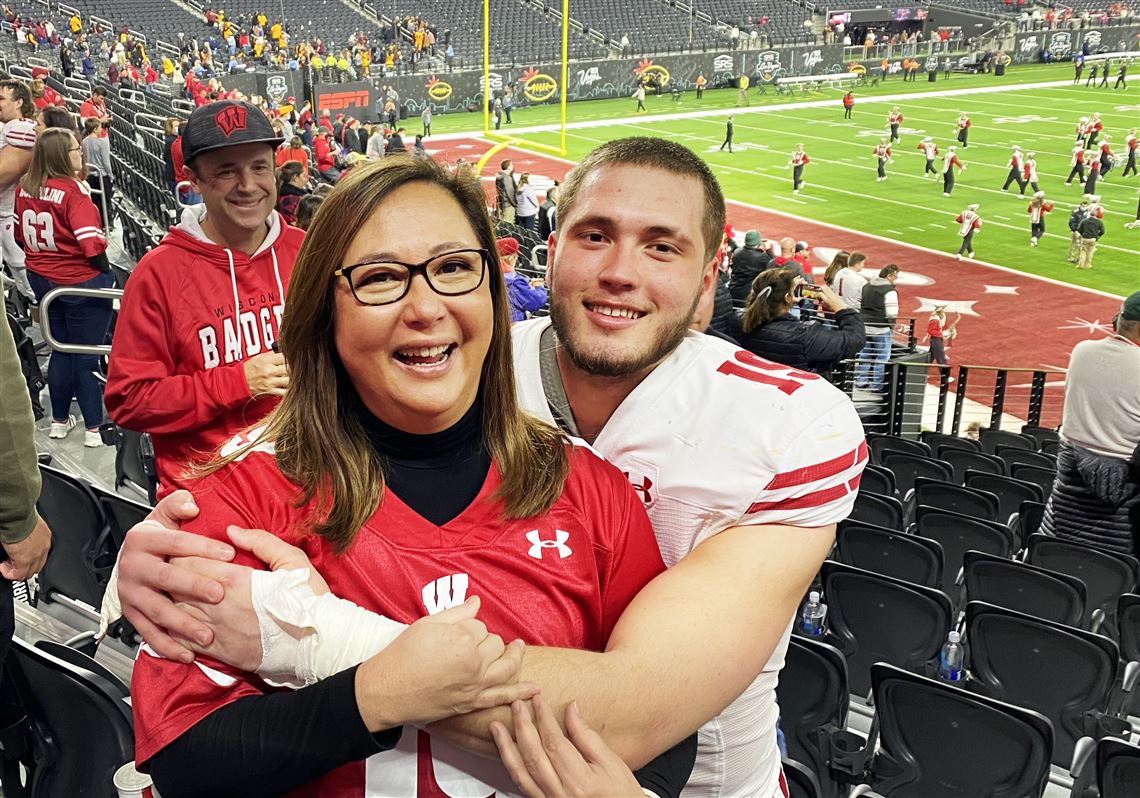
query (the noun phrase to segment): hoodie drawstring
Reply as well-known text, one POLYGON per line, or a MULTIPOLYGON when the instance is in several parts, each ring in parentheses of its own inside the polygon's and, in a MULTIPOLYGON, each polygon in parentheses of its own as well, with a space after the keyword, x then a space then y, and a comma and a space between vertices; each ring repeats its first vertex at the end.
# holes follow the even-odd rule
MULTIPOLYGON (((229 248, 224 248, 228 261, 233 292, 234 312, 234 321, 238 342, 238 350, 244 360, 244 351, 243 338, 240 320, 239 300, 235 264, 233 254, 229 248)), ((274 274, 280 301, 284 305, 284 291, 275 247, 271 246, 270 251, 274 269, 274 274)))

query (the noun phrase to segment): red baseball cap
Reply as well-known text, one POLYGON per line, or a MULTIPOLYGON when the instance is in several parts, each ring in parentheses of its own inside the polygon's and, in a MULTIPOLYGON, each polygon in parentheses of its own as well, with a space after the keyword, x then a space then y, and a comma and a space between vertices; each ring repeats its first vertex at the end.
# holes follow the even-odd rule
POLYGON ((497 238, 496 244, 500 256, 508 256, 517 254, 520 248, 518 240, 512 237, 497 238))

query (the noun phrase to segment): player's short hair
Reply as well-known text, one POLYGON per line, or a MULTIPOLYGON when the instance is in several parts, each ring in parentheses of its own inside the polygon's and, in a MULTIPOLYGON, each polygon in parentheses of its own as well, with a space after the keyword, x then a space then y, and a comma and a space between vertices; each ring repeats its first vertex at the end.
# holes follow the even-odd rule
POLYGON ((0 80, 0 90, 6 90, 10 92, 13 100, 21 103, 21 115, 25 118, 30 118, 34 117, 36 110, 32 95, 31 90, 28 84, 22 81, 14 79, 0 80))
POLYGON ((861 263, 866 262, 867 256, 860 252, 851 252, 848 258, 848 266, 852 266, 861 263))
POLYGON ((597 169, 613 165, 630 165, 658 169, 676 176, 693 178, 701 183, 705 198, 705 210, 703 214, 702 231, 705 246, 704 258, 706 262, 715 256, 722 241, 726 215, 724 197, 718 182, 707 164, 688 148, 665 139, 650 137, 631 137, 607 142, 594 149, 572 170, 560 188, 558 197, 559 213, 559 227, 564 227, 572 214, 577 195, 586 179, 597 169))
POLYGON ((900 272, 900 268, 895 264, 887 264, 880 270, 879 275, 880 278, 888 278, 893 275, 896 275, 900 272))

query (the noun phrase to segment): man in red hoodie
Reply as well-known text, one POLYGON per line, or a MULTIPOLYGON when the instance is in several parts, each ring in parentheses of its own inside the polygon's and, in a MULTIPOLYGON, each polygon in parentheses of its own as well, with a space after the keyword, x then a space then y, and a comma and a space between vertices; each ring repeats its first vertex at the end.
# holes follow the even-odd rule
POLYGON ((119 425, 152 435, 160 487, 162 493, 188 464, 208 457, 225 441, 272 410, 289 385, 283 357, 274 351, 287 285, 304 232, 288 226, 275 210, 274 150, 282 142, 262 113, 249 103, 231 100, 211 103, 195 110, 183 127, 182 146, 188 176, 204 203, 184 209, 180 223, 136 267, 123 297, 117 323, 104 400, 112 419, 119 425))

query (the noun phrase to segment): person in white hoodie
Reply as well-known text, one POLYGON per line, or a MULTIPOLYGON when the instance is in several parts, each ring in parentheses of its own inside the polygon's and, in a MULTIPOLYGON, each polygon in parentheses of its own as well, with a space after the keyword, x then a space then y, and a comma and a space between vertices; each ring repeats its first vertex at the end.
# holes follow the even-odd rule
POLYGON ((112 420, 127 428, 152 435, 160 490, 190 463, 209 455, 225 441, 272 410, 289 385, 283 356, 274 351, 290 275, 305 233, 287 225, 275 208, 274 150, 281 142, 263 113, 249 103, 231 100, 211 103, 194 110, 184 129, 183 152, 194 190, 203 196, 203 204, 184 209, 180 223, 171 229, 158 246, 139 261, 121 301, 104 400, 112 420))

